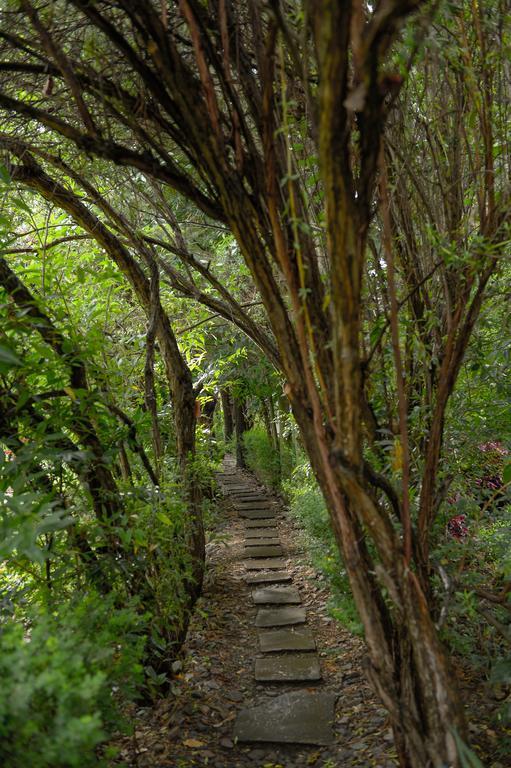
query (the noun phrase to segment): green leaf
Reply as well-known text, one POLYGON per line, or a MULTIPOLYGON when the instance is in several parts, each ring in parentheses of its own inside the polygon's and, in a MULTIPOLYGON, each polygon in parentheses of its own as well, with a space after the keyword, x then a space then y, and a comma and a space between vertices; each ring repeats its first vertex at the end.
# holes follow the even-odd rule
POLYGON ((0 362, 7 364, 7 366, 13 367, 20 366, 22 363, 20 359, 11 348, 4 345, 0 345, 0 362))
POLYGON ((503 480, 504 484, 506 484, 511 483, 511 462, 508 462, 505 466, 503 470, 503 480))
POLYGON ((0 164, 0 181, 4 183, 5 184, 10 184, 11 180, 10 175, 6 167, 2 164, 0 164))
POLYGON ((465 743, 461 738, 455 729, 453 729, 453 733, 456 743, 456 745, 461 762, 462 768, 485 768, 477 756, 465 743))
POLYGON ((15 207, 18 209, 28 213, 32 213, 31 209, 27 203, 20 198, 14 198, 12 201, 15 207))
POLYGON ((41 535, 44 533, 50 533, 67 528, 75 523, 72 517, 68 516, 63 516, 61 512, 55 512, 45 517, 37 526, 37 534, 41 535))

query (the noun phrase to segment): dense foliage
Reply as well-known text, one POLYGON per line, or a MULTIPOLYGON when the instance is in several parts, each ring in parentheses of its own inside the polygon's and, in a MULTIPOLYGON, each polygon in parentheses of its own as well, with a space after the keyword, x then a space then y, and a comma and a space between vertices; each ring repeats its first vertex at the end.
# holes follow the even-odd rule
POLYGON ((1 709, 12 766, 31 727, 44 765, 58 764, 52 735, 62 720, 62 750, 85 749, 92 763, 112 719, 111 706, 125 695, 152 695, 166 682, 202 582, 204 558, 204 508, 212 489, 211 469, 225 444, 274 488, 284 490, 307 532, 318 564, 334 585, 336 616, 366 638, 368 679, 389 711, 401 765, 416 768, 467 765, 469 731, 448 656, 457 652, 504 686, 509 679, 510 562, 509 555, 510 420, 509 415, 510 72, 511 16, 501 2, 426 3, 415 0, 389 0, 379 3, 182 1, 174 3, 6 0, 0 4, 0 147, 3 153, 0 276, 0 414, 3 632, 11 688, 23 692, 1 709), (68 656, 69 633, 87 637, 82 603, 92 618, 111 606, 102 633, 73 661, 68 656), (53 643, 44 724, 38 718, 39 659, 53 643), (76 684, 77 700, 56 693, 67 666, 76 684))

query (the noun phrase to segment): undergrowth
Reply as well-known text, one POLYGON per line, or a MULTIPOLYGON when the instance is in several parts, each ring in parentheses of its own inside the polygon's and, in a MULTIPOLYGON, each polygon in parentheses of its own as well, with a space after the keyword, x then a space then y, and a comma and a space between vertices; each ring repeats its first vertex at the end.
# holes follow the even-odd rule
POLYGON ((284 482, 290 478, 294 464, 294 457, 292 449, 284 441, 280 441, 280 450, 276 451, 263 427, 257 425, 243 435, 246 464, 266 486, 275 490, 280 490, 284 482))

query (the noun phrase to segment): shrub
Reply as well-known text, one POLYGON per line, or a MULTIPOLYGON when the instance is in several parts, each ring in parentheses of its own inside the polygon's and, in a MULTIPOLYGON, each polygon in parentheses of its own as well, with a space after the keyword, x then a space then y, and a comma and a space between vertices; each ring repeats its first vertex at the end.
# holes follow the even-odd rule
POLYGON ((362 635, 362 626, 351 594, 347 577, 334 537, 324 499, 307 462, 302 460, 293 472, 289 481, 284 484, 284 490, 290 502, 290 509, 293 516, 298 520, 306 538, 307 549, 314 566, 325 578, 330 588, 332 596, 329 606, 330 614, 351 632, 358 635, 362 635))
POLYGON ((2 683, 0 698, 0 764, 6 768, 83 768, 101 763, 96 749, 119 724, 119 714, 116 704, 117 696, 132 697, 142 677, 141 659, 144 642, 144 620, 133 606, 121 609, 114 606, 111 598, 90 594, 61 607, 57 613, 33 614, 28 628, 12 621, 0 628, 0 676, 2 683))
POLYGON ((291 476, 293 465, 293 451, 284 442, 280 440, 280 451, 275 450, 264 428, 257 425, 243 435, 246 462, 248 467, 253 470, 260 480, 266 485, 274 489, 279 490, 283 481, 291 476))

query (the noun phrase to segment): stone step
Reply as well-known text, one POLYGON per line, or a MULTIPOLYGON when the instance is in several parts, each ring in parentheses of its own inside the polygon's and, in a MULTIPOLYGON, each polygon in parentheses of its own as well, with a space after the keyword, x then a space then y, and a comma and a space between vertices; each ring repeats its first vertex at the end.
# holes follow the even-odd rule
POLYGON ((253 507, 257 508, 261 507, 265 508, 274 506, 267 498, 263 497, 253 497, 239 496, 233 493, 232 497, 233 505, 236 507, 241 507, 243 508, 248 507, 252 508, 253 507))
POLYGON ((240 490, 238 491, 234 491, 232 495, 236 498, 246 502, 249 501, 258 501, 262 500, 266 502, 270 500, 267 495, 256 491, 250 490, 240 490))
POLYGON ((278 536, 270 538, 247 538, 245 541, 245 547, 251 547, 256 545, 259 546, 273 546, 280 545, 280 538, 278 536))
POLYGON ((296 653, 292 654, 267 656, 264 658, 256 659, 254 673, 256 681, 261 682, 306 682, 319 681, 321 678, 321 673, 319 661, 317 654, 304 653, 296 653))
POLYGON ((235 511, 241 518, 248 519, 267 519, 272 518, 275 520, 277 513, 274 507, 259 507, 249 508, 235 506, 235 511))
POLYGON ((267 630, 258 634, 260 651, 263 653, 268 653, 290 651, 312 651, 316 650, 316 642, 309 628, 295 627, 276 630, 267 630))
POLYGON ((245 568, 248 570, 263 570, 282 569, 286 567, 286 561, 281 558, 270 558, 266 559, 253 559, 244 561, 245 568))
POLYGON ((234 506, 237 508, 246 510, 251 509, 274 509, 275 507, 266 499, 257 500, 253 501, 244 501, 239 499, 235 501, 234 506))
POLYGON ((260 558, 277 557, 283 555, 283 548, 279 545, 268 546, 256 545, 244 546, 244 555, 249 557, 256 558, 260 558))
POLYGON ((245 519, 254 520, 258 520, 263 519, 275 521, 275 515, 271 509, 251 509, 247 510, 237 510, 240 517, 245 519))
POLYGON ((256 590, 251 594, 256 605, 266 604, 285 605, 299 605, 302 601, 299 593, 297 589, 293 587, 269 587, 256 590))
POLYGON ((248 518, 244 518, 245 529, 262 528, 266 527, 270 528, 274 527, 276 523, 275 516, 263 519, 256 518, 252 519, 248 518))
POLYGON ((254 501, 246 502, 246 503, 239 499, 232 499, 232 504, 235 509, 240 510, 271 510, 273 513, 279 509, 276 505, 272 504, 266 500, 254 501))
POLYGON ((272 527, 266 527, 248 528, 245 532, 245 537, 248 539, 254 539, 277 538, 279 534, 278 528, 272 527))
POLYGON ((312 692, 299 690, 291 692, 271 699, 259 706, 241 710, 234 725, 233 737, 240 742, 264 742, 327 745, 331 744, 334 738, 333 729, 336 695, 329 692, 312 692))
POLYGON ((244 581, 249 585, 257 585, 267 583, 284 583, 292 581, 292 577, 284 571, 271 571, 264 573, 257 573, 246 576, 244 581))
POLYGON ((257 613, 255 621, 255 626, 260 628, 265 627, 275 627, 305 623, 306 617, 305 607, 300 606, 288 606, 276 608, 260 608, 257 613))

